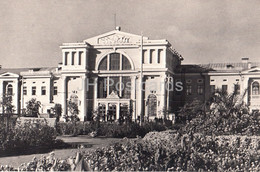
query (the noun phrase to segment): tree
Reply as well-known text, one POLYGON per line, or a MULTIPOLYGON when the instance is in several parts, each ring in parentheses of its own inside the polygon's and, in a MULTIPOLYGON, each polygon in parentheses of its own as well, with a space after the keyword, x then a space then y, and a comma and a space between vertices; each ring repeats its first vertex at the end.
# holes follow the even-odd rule
POLYGON ((12 103, 12 95, 8 95, 4 94, 2 98, 1 104, 2 106, 4 117, 4 122, 6 127, 6 131, 10 130, 9 129, 10 121, 9 123, 12 113, 13 115, 14 109, 14 105, 12 103))
POLYGON ((66 114, 64 117, 66 121, 70 121, 74 122, 79 121, 79 116, 78 118, 79 111, 77 103, 74 102, 70 100, 69 102, 68 100, 68 105, 67 105, 69 113, 70 114, 66 114))
POLYGON ((3 114, 7 113, 8 114, 13 114, 14 110, 15 112, 14 105, 12 103, 12 97, 13 96, 9 95, 4 94, 2 98, 1 104, 3 109, 3 114))
MULTIPOLYGON (((192 133, 203 133, 207 135, 211 135, 213 134, 218 135, 241 134, 245 134, 250 135, 259 134, 260 128, 260 123, 256 115, 249 113, 248 107, 243 101, 245 93, 241 96, 237 94, 236 89, 230 94, 226 92, 221 90, 217 90, 215 94, 211 97, 207 103, 208 107, 203 109, 199 112, 182 128, 182 132, 191 134, 192 133)), ((204 107, 199 104, 193 109, 200 109, 199 107, 204 107)))
POLYGON ((186 103, 180 110, 178 116, 182 122, 190 121, 192 119, 198 115, 198 114, 205 113, 206 109, 206 104, 199 100, 195 99, 194 101, 186 103))
POLYGON ((208 104, 210 104, 210 111, 214 113, 220 113, 221 116, 226 117, 227 117, 233 114, 237 114, 240 115, 244 113, 248 113, 249 108, 248 107, 244 102, 243 99, 245 95, 247 90, 245 90, 241 97, 237 94, 238 92, 237 87, 235 87, 235 90, 231 93, 230 94, 220 89, 216 90, 215 94, 211 97, 208 104))
POLYGON ((57 121, 59 121, 60 118, 62 113, 62 108, 61 104, 55 104, 55 106, 51 108, 54 113, 55 116, 57 121))
POLYGON ((36 100, 37 99, 33 98, 26 103, 27 104, 26 109, 26 116, 33 117, 38 117, 39 113, 40 115, 39 110, 41 106, 41 102, 36 100))
POLYGON ((66 122, 71 121, 73 124, 74 130, 74 134, 72 135, 76 135, 77 134, 76 123, 78 120, 79 122, 79 116, 78 118, 79 111, 77 103, 74 102, 70 100, 68 103, 68 108, 69 114, 66 114, 64 117, 66 121, 66 122))

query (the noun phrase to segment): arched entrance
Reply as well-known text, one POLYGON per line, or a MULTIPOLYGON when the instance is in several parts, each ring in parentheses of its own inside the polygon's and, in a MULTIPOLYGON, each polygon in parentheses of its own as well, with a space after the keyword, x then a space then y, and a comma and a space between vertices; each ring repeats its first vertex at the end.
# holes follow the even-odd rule
POLYGON ((148 117, 156 117, 157 115, 157 99, 156 95, 152 94, 151 93, 148 97, 147 102, 147 107, 148 105, 147 109, 148 111, 147 110, 148 117))

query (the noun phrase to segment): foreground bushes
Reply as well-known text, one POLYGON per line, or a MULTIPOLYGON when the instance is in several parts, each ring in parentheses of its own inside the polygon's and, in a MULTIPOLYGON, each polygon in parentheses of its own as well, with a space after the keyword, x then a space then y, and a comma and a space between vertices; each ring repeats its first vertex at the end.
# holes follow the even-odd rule
MULTIPOLYGON (((38 159, 33 159, 31 162, 23 164, 19 167, 19 170, 36 171, 51 171, 56 170, 60 171, 77 170, 79 171, 83 169, 90 171, 260 171, 260 155, 259 151, 260 145, 260 137, 254 136, 249 137, 247 136, 205 136, 201 134, 187 135, 182 135, 175 131, 171 131, 158 132, 150 132, 142 139, 123 139, 118 143, 102 148, 83 153, 83 161, 79 161, 81 159, 78 155, 64 160, 57 159, 52 155, 38 159)), ((1 166, 0 170, 18 170, 12 167, 5 167, 1 166)))
POLYGON ((56 133, 54 128, 50 127, 45 123, 40 122, 32 123, 27 122, 22 124, 18 124, 14 127, 10 128, 7 129, 5 125, 1 125, 0 128, 0 153, 12 152, 31 149, 36 147, 39 148, 41 147, 50 148, 54 146, 56 142, 55 140, 56 138, 56 133))
POLYGON ((98 149, 92 152, 85 153, 85 160, 91 169, 97 171, 110 171, 114 170, 119 171, 167 171, 236 171, 256 171, 260 170, 260 165, 259 161, 260 155, 257 151, 259 150, 259 145, 260 138, 238 136, 228 137, 221 137, 223 136, 215 137, 209 136, 205 137, 202 135, 185 135, 181 136, 180 134, 172 132, 162 132, 158 133, 150 133, 142 139, 134 140, 128 140, 103 148, 98 149))
POLYGON ((57 131, 59 135, 79 135, 81 134, 86 135, 91 133, 92 132, 97 132, 97 136, 101 136, 119 138, 127 137, 130 138, 135 138, 137 135, 142 137, 147 133, 151 131, 162 131, 167 129, 167 127, 161 123, 159 122, 148 122, 144 123, 141 127, 139 124, 132 122, 133 123, 123 124, 105 122, 97 124, 98 123, 81 122, 77 122, 76 126, 75 127, 73 123, 67 122, 68 123, 63 122, 59 122, 58 124, 57 122, 57 131))

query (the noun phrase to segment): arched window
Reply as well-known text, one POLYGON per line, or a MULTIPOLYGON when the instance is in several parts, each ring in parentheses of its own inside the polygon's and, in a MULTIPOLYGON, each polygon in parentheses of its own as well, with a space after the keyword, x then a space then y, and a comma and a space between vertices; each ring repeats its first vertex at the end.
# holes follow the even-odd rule
POLYGON ((252 95, 259 95, 259 83, 258 82, 254 82, 252 85, 252 95))
POLYGON ((156 116, 157 114, 157 98, 154 94, 150 94, 148 97, 147 101, 148 109, 148 116, 156 116))
POLYGON ((112 53, 111 55, 110 53, 110 64, 109 67, 110 65, 110 70, 119 70, 120 68, 120 54, 116 53, 112 53))
POLYGON ((127 57, 126 58, 123 54, 115 53, 111 53, 103 58, 99 64, 98 70, 131 70, 131 64, 127 57))
POLYGON ((107 56, 105 56, 101 61, 99 65, 99 70, 107 70, 107 56))
POLYGON ((124 56, 122 58, 122 70, 131 70, 131 65, 128 59, 124 56))
POLYGON ((13 86, 9 84, 7 87, 7 95, 12 95, 13 93, 13 86))

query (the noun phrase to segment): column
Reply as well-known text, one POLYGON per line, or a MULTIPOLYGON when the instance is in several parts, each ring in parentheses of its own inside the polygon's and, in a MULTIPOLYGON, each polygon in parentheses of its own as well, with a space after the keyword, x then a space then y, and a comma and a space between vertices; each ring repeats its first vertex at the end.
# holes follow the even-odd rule
POLYGON ((158 63, 158 51, 159 53, 158 49, 155 49, 155 58, 156 62, 154 63, 158 63))
POLYGON ((167 104, 166 109, 168 112, 169 108, 169 102, 170 92, 169 88, 170 90, 170 85, 169 84, 171 81, 171 79, 169 75, 167 77, 167 82, 166 80, 167 84, 166 88, 167 94, 167 104))
POLYGON ((94 90, 93 105, 93 109, 96 110, 98 106, 97 104, 98 90, 98 84, 97 80, 98 82, 98 77, 95 77, 94 80, 94 90))
MULTIPOLYGON (((0 80, 0 101, 2 101, 3 95, 3 82, 4 81, 0 80)), ((3 113, 2 109, 2 105, 0 108, 0 113, 3 113)))
POLYGON ((62 82, 61 87, 61 100, 62 110, 63 116, 66 115, 67 115, 67 92, 66 94, 67 90, 67 80, 66 76, 62 76, 61 78, 62 82))
POLYGON ((246 92, 246 93, 243 99, 245 103, 246 102, 248 104, 251 102, 248 102, 248 98, 251 96, 249 90, 252 90, 250 89, 248 90, 249 87, 251 87, 251 85, 249 85, 249 78, 244 76, 241 76, 241 95, 245 94, 244 93, 245 90, 246 92))
POLYGON ((14 93, 13 97, 14 99, 13 104, 15 107, 15 113, 18 113, 19 109, 19 105, 18 94, 19 90, 18 89, 18 78, 14 81, 13 88, 13 93, 14 93))
MULTIPOLYGON (((165 90, 166 86, 165 88, 166 83, 165 85, 166 75, 162 75, 161 78, 160 90, 160 94, 161 96, 159 97, 162 97, 158 100, 160 100, 160 105, 158 109, 158 111, 159 109, 162 113, 164 109, 166 106, 165 99, 166 93, 165 95, 165 90)), ((162 115, 164 114, 160 114, 163 119, 163 116, 162 115)))
POLYGON ((75 66, 79 66, 79 51, 76 51, 74 55, 74 64, 75 66))
POLYGON ((68 52, 67 61, 67 65, 70 66, 71 66, 72 62, 71 64, 72 60, 72 51, 70 51, 68 52))
POLYGON ((136 112, 136 78, 138 77, 134 76, 131 76, 131 99, 133 103, 132 104, 132 109, 133 107, 132 112, 132 120, 136 120, 137 119, 136 112))
POLYGON ((86 115, 87 109, 85 108, 87 108, 86 104, 87 106, 86 97, 86 76, 84 75, 85 76, 81 76, 82 88, 81 102, 83 103, 81 103, 80 116, 79 114, 80 121, 84 121, 86 115))
POLYGON ((135 87, 136 91, 136 119, 139 115, 141 119, 141 114, 144 112, 143 107, 144 107, 143 105, 143 101, 144 97, 140 94, 143 94, 142 89, 142 83, 141 78, 139 75, 138 78, 136 81, 136 89, 135 87))
POLYGON ((109 109, 107 101, 105 105, 106 106, 105 113, 105 121, 107 121, 108 107, 109 109))
POLYGON ((24 87, 23 89, 24 85, 24 81, 25 80, 21 79, 21 90, 20 88, 21 92, 20 103, 20 112, 18 113, 22 113, 22 109, 24 108, 24 87))
POLYGON ((62 52, 63 58, 63 63, 62 63, 64 67, 67 62, 65 61, 67 60, 66 57, 66 52, 64 51, 62 52))
POLYGON ((119 119, 120 111, 120 103, 119 102, 115 105, 117 106, 116 113, 116 121, 120 120, 119 119))
POLYGON ((151 59, 150 61, 151 57, 151 50, 149 49, 147 49, 147 55, 148 61, 147 59, 148 64, 151 64, 151 59))

